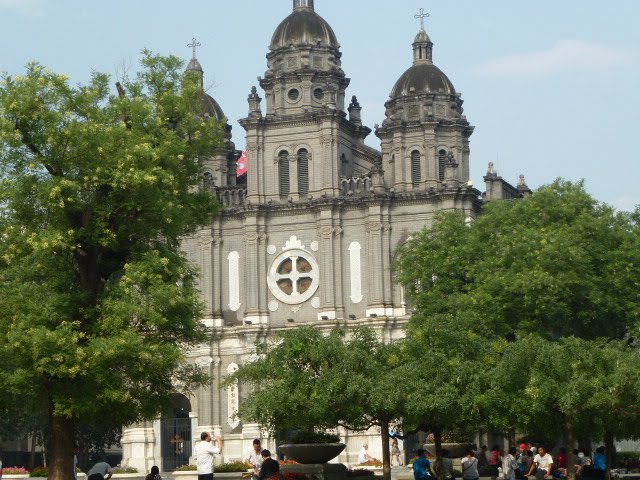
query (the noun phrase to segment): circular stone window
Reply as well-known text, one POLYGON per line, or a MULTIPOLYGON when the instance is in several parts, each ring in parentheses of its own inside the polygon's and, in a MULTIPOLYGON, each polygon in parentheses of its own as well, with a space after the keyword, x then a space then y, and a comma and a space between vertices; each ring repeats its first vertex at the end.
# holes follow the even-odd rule
POLYGON ((324 92, 322 88, 317 88, 313 91, 313 95, 315 99, 315 100, 319 101, 323 100, 324 96, 324 92))
POLYGON ((293 88, 289 90, 287 94, 289 100, 293 102, 297 101, 298 100, 300 96, 300 92, 298 89, 294 88, 293 88))
POLYGON ((311 298, 316 291, 319 285, 319 270, 317 261, 311 253, 300 249, 292 249, 283 252, 275 258, 270 268, 267 282, 270 290, 274 297, 286 304, 299 304, 304 302, 311 298))

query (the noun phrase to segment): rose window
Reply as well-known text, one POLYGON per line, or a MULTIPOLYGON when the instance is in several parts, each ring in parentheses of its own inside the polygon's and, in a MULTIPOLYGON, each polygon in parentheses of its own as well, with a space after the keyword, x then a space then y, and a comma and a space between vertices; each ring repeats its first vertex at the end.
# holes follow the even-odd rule
POLYGON ((311 253, 303 250, 296 249, 285 251, 275 258, 270 269, 268 280, 268 285, 273 295, 279 300, 288 304, 297 304, 305 302, 314 294, 318 287, 318 266, 317 262, 311 253))

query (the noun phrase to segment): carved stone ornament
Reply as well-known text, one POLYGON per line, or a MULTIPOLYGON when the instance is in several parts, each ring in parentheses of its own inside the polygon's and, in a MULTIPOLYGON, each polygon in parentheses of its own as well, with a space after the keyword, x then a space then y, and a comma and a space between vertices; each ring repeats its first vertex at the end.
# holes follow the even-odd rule
POLYGON ((323 226, 319 228, 319 233, 322 238, 330 238, 332 237, 334 232, 334 228, 330 226, 323 226))
POLYGON ((370 233, 376 233, 381 231, 383 226, 381 222, 368 222, 366 225, 366 231, 370 233))
MULTIPOLYGON (((240 423, 240 420, 237 414, 239 406, 239 391, 238 382, 235 383, 227 387, 227 422, 232 429, 238 427, 240 423)), ((239 368, 237 364, 231 363, 227 368, 227 374, 234 374, 239 368)))
POLYGON ((205 357, 200 357, 196 359, 195 364, 199 367, 205 367, 211 365, 213 362, 213 358, 210 356, 203 356, 205 357))
POLYGON ((256 244, 259 237, 259 234, 255 233, 244 233, 243 238, 244 242, 248 244, 256 244))

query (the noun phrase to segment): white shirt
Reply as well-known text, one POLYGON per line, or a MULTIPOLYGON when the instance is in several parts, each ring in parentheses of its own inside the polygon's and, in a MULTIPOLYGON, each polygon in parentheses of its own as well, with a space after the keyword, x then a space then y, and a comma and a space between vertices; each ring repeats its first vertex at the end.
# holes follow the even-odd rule
POLYGON ((463 479, 476 479, 479 477, 478 470, 478 460, 474 457, 468 457, 464 456, 461 461, 461 464, 463 472, 463 479))
POLYGON ((553 463, 552 456, 548 453, 547 452, 544 456, 540 456, 540 454, 536 454, 534 458, 534 461, 539 469, 545 470, 549 472, 553 463))
POLYGON ((367 449, 364 447, 363 446, 359 453, 358 458, 358 464, 362 464, 368 461, 370 457, 369 457, 367 449))
POLYGON ((515 480, 515 472, 518 468, 518 465, 513 455, 509 454, 503 458, 502 465, 503 472, 505 479, 510 480, 515 480))
POLYGON ((220 449, 212 445, 212 442, 202 441, 196 445, 195 452, 197 471, 199 475, 210 474, 214 472, 214 455, 218 454, 220 453, 220 449))
POLYGON ((263 462, 263 458, 261 454, 262 453, 256 453, 255 450, 252 450, 249 456, 249 462, 253 465, 255 470, 259 470, 263 462))

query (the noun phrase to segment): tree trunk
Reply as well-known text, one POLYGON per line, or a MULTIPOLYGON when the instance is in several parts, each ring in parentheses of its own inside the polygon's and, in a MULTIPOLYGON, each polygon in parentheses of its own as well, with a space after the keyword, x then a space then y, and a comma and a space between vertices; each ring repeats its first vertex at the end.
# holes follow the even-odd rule
POLYGON ((68 480, 74 477, 73 470, 74 423, 72 419, 51 414, 49 419, 51 430, 51 445, 49 471, 49 480, 68 480))
POLYGON ((383 475, 383 480, 391 480, 391 459, 390 455, 389 434, 389 422, 386 420, 382 420, 380 423, 381 428, 382 446, 383 475))
POLYGON ((442 463, 442 429, 438 428, 433 430, 435 447, 436 457, 434 468, 434 472, 439 480, 444 480, 445 475, 442 463))
POLYGON ((567 449, 567 466, 566 464, 567 472, 567 480, 576 480, 575 469, 574 446, 574 439, 573 426, 570 420, 565 417, 564 426, 567 449))
POLYGON ((611 469, 614 465, 616 456, 614 439, 614 433, 607 429, 605 432, 605 439, 606 461, 606 472, 605 474, 606 480, 611 480, 611 469))
POLYGON ((37 428, 34 428, 33 432, 32 432, 30 449, 29 462, 29 469, 30 471, 34 469, 35 468, 36 448, 37 438, 38 432, 37 428))

